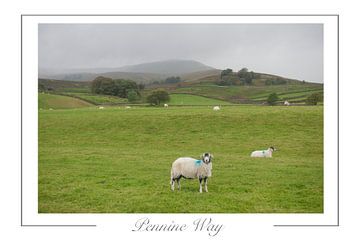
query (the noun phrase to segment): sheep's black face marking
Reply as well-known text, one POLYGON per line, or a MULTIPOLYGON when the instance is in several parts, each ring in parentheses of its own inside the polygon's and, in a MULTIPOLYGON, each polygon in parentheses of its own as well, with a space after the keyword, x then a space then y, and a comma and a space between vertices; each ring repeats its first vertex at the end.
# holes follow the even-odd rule
POLYGON ((210 153, 205 153, 202 155, 202 159, 205 164, 207 164, 211 162, 212 157, 210 153))
POLYGON ((275 149, 274 147, 270 147, 270 148, 273 152, 275 149))

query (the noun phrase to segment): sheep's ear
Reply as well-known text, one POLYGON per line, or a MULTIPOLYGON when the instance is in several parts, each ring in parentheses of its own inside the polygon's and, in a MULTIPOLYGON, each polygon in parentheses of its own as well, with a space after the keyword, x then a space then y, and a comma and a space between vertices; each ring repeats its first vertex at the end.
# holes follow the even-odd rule
POLYGON ((202 159, 203 160, 205 156, 204 152, 201 156, 200 154, 200 159, 202 159))

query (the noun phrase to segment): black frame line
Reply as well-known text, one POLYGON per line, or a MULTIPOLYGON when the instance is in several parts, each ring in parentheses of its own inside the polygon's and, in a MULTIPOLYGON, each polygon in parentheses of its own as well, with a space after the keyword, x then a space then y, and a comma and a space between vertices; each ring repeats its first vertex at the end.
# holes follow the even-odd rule
POLYGON ((340 66, 339 61, 339 14, 21 14, 21 31, 20 35, 21 37, 21 52, 21 60, 20 64, 21 68, 20 78, 21 86, 21 94, 20 98, 21 102, 21 137, 21 143, 20 141, 21 149, 20 160, 21 166, 20 170, 21 174, 20 178, 21 202, 21 214, 20 218, 21 222, 20 226, 23 227, 97 227, 97 225, 41 225, 23 224, 23 16, 77 16, 81 17, 86 16, 90 16, 94 17, 99 16, 114 16, 127 17, 131 16, 135 17, 142 16, 157 16, 161 17, 166 16, 196 16, 200 17, 211 16, 219 16, 221 17, 232 16, 291 16, 289 17, 307 16, 321 17, 328 16, 337 17, 337 224, 331 225, 272 225, 275 227, 338 227, 340 226, 339 189, 339 169, 340 165, 339 158, 340 154, 339 153, 339 86, 340 88, 339 81, 340 75, 339 70, 340 66))

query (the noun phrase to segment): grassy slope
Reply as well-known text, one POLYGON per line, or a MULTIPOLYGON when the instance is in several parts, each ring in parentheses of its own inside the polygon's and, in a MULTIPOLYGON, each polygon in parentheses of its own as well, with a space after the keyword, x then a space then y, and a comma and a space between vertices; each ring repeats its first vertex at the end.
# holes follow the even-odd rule
POLYGON ((184 94, 171 94, 170 96, 170 100, 169 104, 172 105, 227 105, 232 103, 230 103, 225 101, 209 98, 194 95, 184 94))
POLYGON ((163 108, 135 108, 129 109, 109 108, 102 110, 92 108, 71 110, 43 111, 39 112, 39 212, 224 212, 323 212, 323 108, 319 106, 315 107, 264 107, 256 106, 224 107, 220 112, 215 112, 209 107, 203 107, 163 108), (209 193, 198 194, 198 182, 194 180, 182 180, 182 191, 171 192, 169 183, 170 165, 177 157, 184 156, 198 157, 203 151, 210 151, 214 154, 213 175, 209 182, 209 193), (279 150, 272 159, 252 159, 248 156, 252 150, 266 148, 271 145, 276 146, 279 150))
POLYGON ((89 93, 77 92, 65 92, 62 94, 66 94, 70 96, 74 96, 78 98, 83 99, 86 101, 93 102, 91 103, 98 104, 119 104, 126 103, 129 101, 125 98, 120 98, 116 96, 106 95, 102 95, 89 93))
POLYGON ((51 94, 39 93, 38 96, 38 108, 47 109, 51 108, 56 109, 62 109, 77 108, 93 106, 93 105, 87 102, 74 98, 66 96, 56 95, 51 94))
POLYGON ((307 96, 314 92, 321 92, 323 89, 322 85, 309 83, 303 84, 280 85, 262 86, 219 86, 214 84, 208 83, 204 83, 181 88, 171 89, 170 91, 174 93, 184 93, 193 94, 216 98, 236 102, 246 99, 252 99, 257 100, 266 99, 269 94, 274 92, 278 94, 292 94, 296 93, 307 96))

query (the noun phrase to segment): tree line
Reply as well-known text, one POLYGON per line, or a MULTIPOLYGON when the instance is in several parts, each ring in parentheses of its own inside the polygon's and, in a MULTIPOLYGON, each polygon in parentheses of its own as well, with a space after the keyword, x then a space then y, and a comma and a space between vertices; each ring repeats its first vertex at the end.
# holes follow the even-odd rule
MULTIPOLYGON (((219 85, 223 86, 238 85, 252 85, 254 79, 258 79, 261 78, 261 74, 250 71, 246 68, 243 68, 236 73, 232 71, 232 69, 228 68, 224 70, 223 70, 220 75, 220 79, 216 82, 218 86, 219 85)), ((275 77, 272 79, 267 79, 265 82, 266 85, 275 85, 286 84, 287 80, 281 77, 275 77)))
POLYGON ((91 86, 91 92, 97 94, 109 95, 116 96, 123 98, 128 98, 129 102, 133 102, 139 100, 141 96, 140 94, 140 90, 144 89, 144 84, 138 84, 134 81, 130 80, 118 79, 113 79, 101 76, 99 76, 92 81, 91 86))
POLYGON ((248 69, 247 68, 243 68, 236 73, 234 73, 232 69, 228 68, 224 70, 220 73, 220 78, 217 82, 218 85, 226 86, 233 85, 250 85, 252 84, 252 80, 258 78, 260 74, 255 73, 252 71, 248 71, 248 69))

